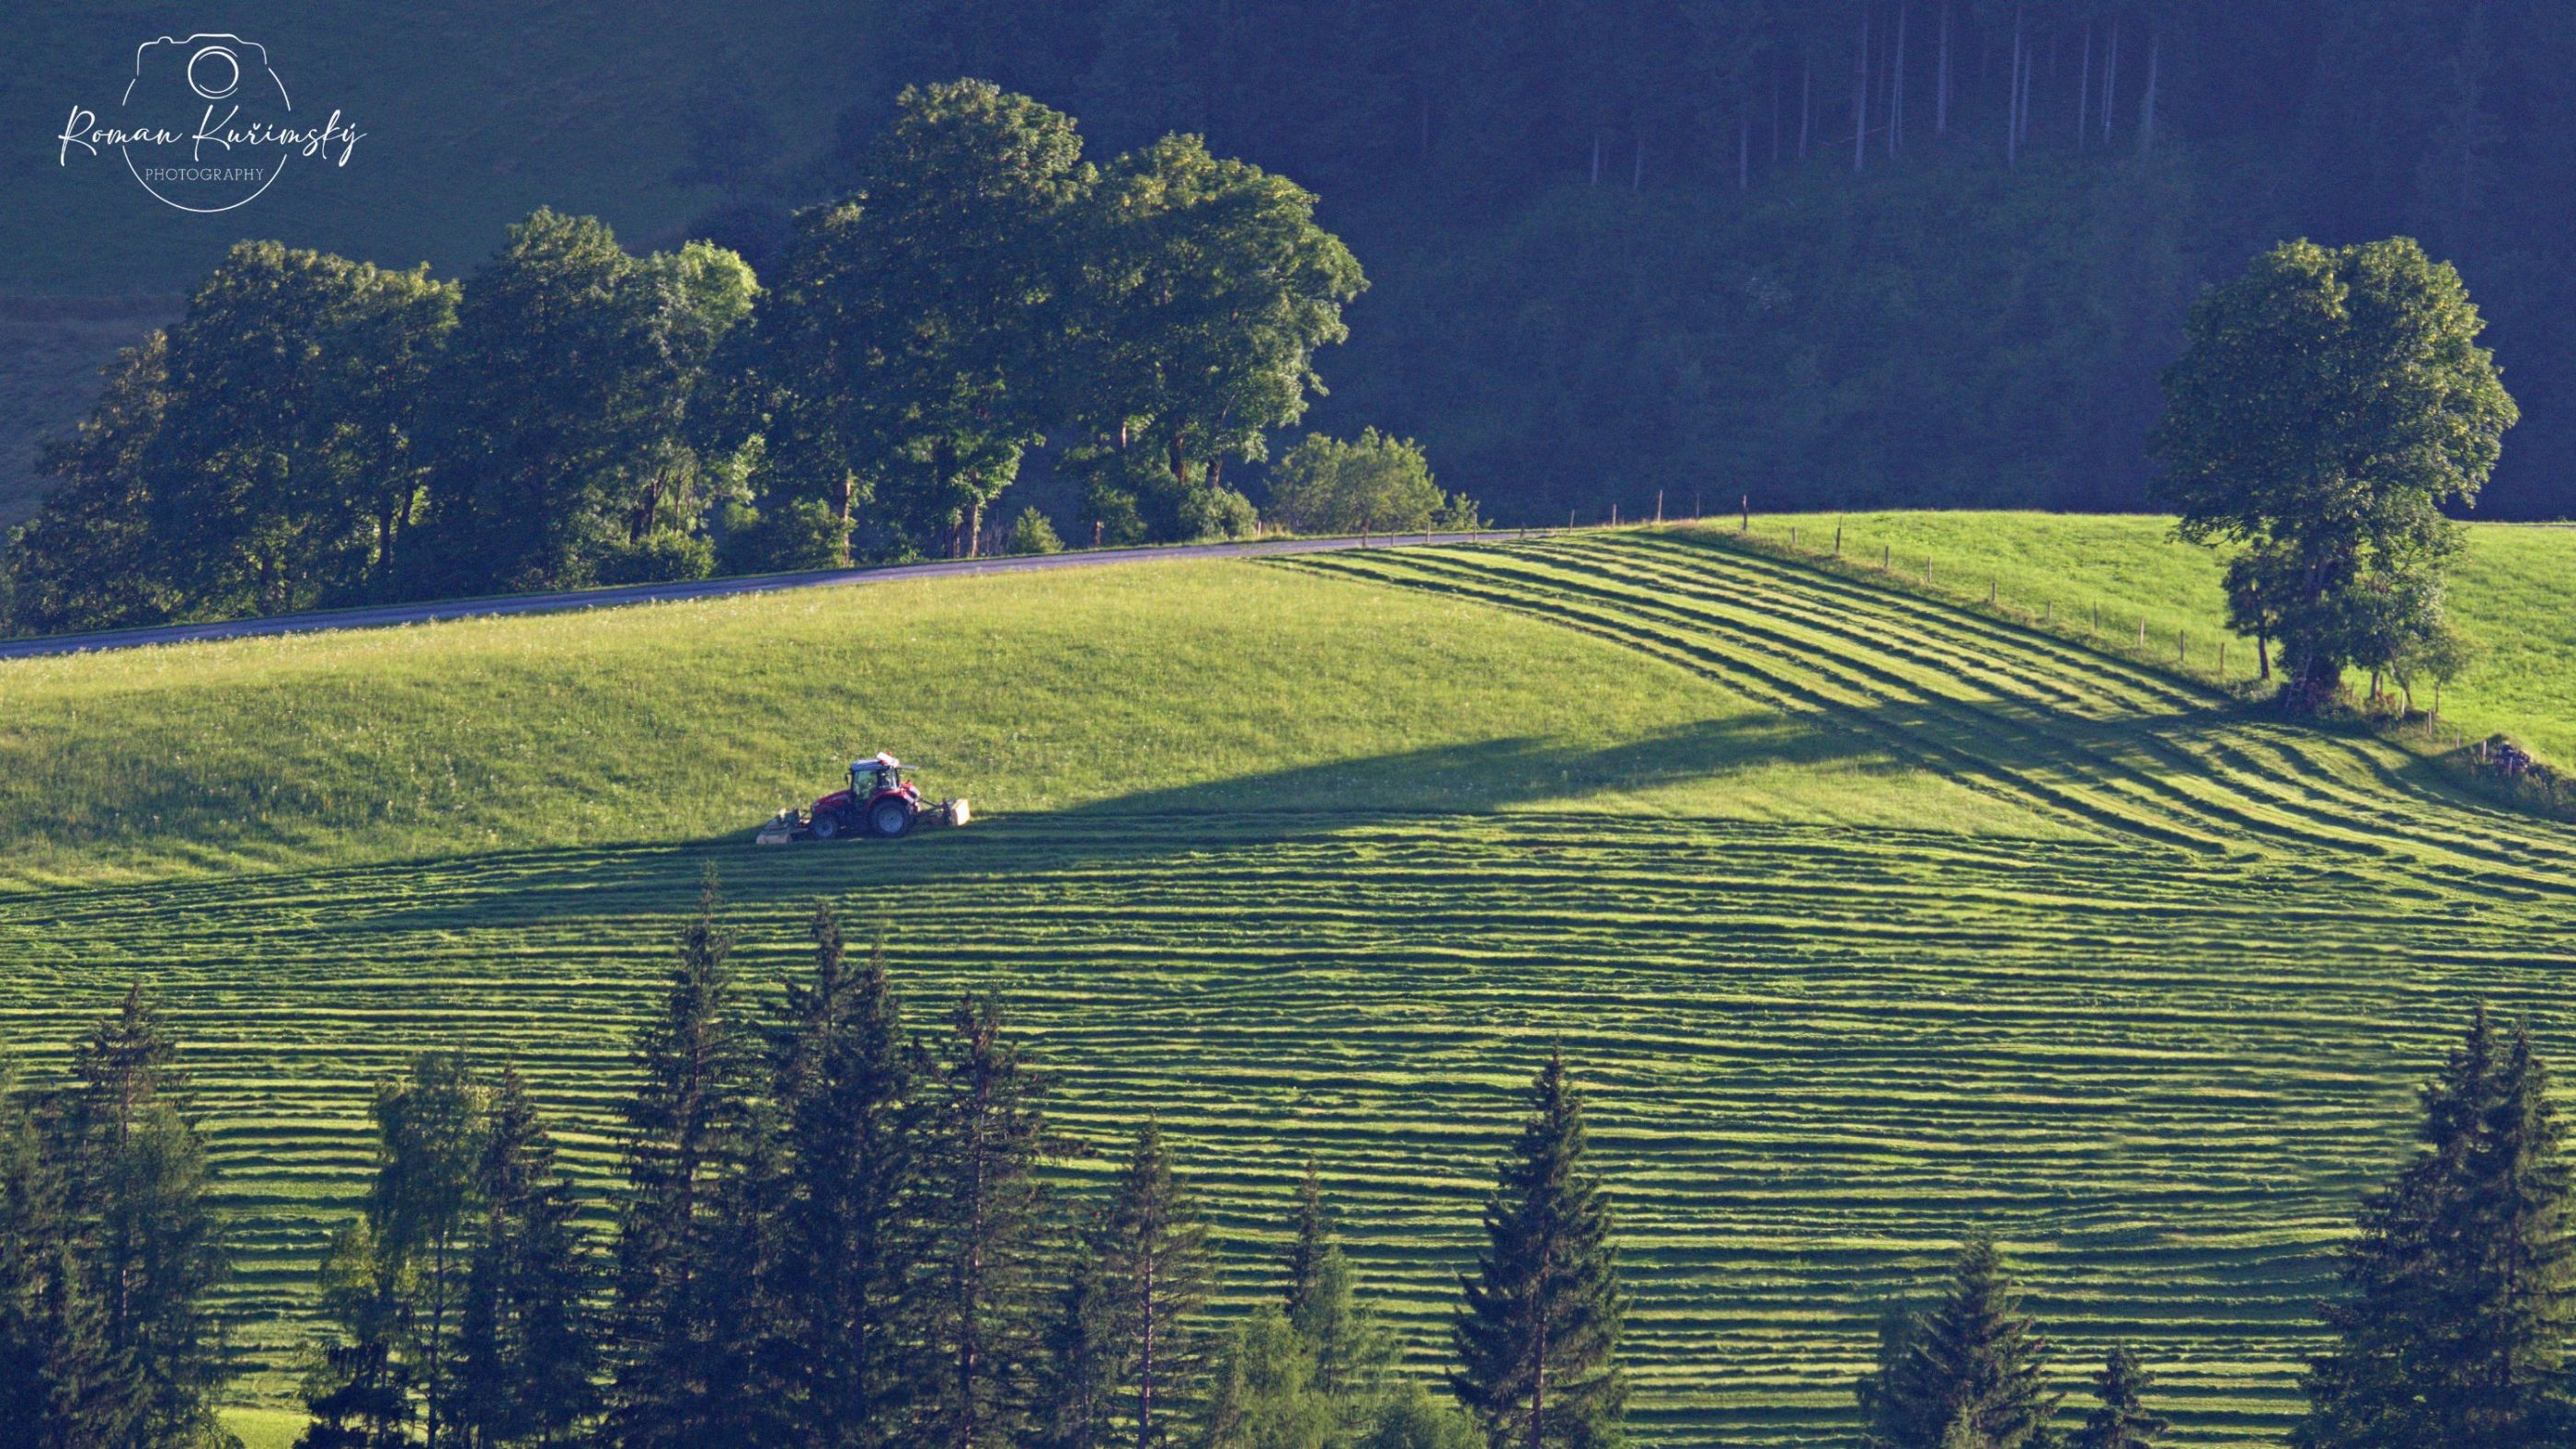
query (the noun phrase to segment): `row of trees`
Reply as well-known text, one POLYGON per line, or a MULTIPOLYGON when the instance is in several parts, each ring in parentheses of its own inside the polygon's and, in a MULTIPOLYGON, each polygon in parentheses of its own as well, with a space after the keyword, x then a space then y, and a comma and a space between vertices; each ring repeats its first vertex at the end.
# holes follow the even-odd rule
MULTIPOLYGON (((1208 1225, 1150 1115, 1096 1188, 1074 1187, 1093 1148, 1049 1121, 1050 1074, 1007 1037, 991 1000, 963 997, 939 1032, 908 1032, 879 951, 853 968, 828 906, 813 916, 814 968, 760 1013, 734 979, 710 889, 682 936, 662 1011, 636 1042, 641 1087, 625 1105, 613 1246, 594 1247, 580 1197, 515 1066, 484 1079, 453 1054, 424 1054, 377 1090, 378 1167, 361 1213, 335 1234, 321 1280, 333 1334, 310 1359, 308 1449, 567 1444, 1276 1449, 1607 1449, 1625 1441, 1620 1290, 1609 1202, 1589 1160, 1582 1103, 1559 1055, 1542 1065, 1484 1211, 1484 1246, 1455 1313, 1445 1399, 1403 1374, 1391 1336, 1359 1295, 1313 1163, 1285 1215, 1285 1248, 1263 1302, 1219 1327, 1208 1225)), ((2419 1152, 2363 1209, 2325 1316, 2334 1341, 2309 1372, 2298 1449, 2543 1449, 2576 1434, 2576 1236, 2561 1126, 2527 1028, 2497 1029, 2483 1011, 2424 1091, 2419 1152)), ((0 1090, 0 1422, 31 1447, 212 1446, 230 1442, 209 1407, 226 1371, 214 1301, 230 1261, 174 1048, 138 988, 76 1048, 62 1086, 0 1090)), ((2124 1345, 2092 1377, 2092 1405, 2070 1436, 2045 1341, 1991 1240, 1963 1246, 1937 1294, 1884 1317, 1875 1367, 1855 1385, 1862 1449, 2146 1449, 2168 1426, 2144 1401, 2153 1379, 2124 1345)))
POLYGON ((378 1091, 378 1172, 364 1212, 337 1234, 322 1279, 335 1332, 309 1377, 307 1449, 599 1442, 624 1446, 1201 1446, 1218 1449, 1464 1449, 1486 1437, 1535 1444, 1613 1443, 1624 1391, 1613 1358, 1620 1310, 1604 1195, 1585 1161, 1581 1109, 1560 1059, 1547 1063, 1487 1211, 1488 1249, 1458 1316, 1457 1409, 1398 1373, 1395 1343, 1360 1299, 1312 1163, 1292 1209, 1276 1296, 1221 1334, 1206 1311, 1217 1281, 1204 1217, 1150 1115, 1096 1192, 1066 1186, 1064 1171, 1096 1150, 1050 1122, 1051 1076, 1008 1037, 991 999, 962 998, 937 1032, 908 1031, 879 950, 854 966, 828 906, 813 916, 814 967, 762 1012, 735 981, 710 888, 680 942, 662 1012, 636 1043, 640 1088, 625 1106, 614 1247, 594 1253, 576 1221, 583 1206, 515 1069, 485 1082, 454 1055, 425 1055, 378 1091))
POLYGON ((765 288, 739 254, 704 241, 636 258, 597 219, 537 211, 463 285, 261 241, 239 244, 193 294, 184 320, 123 356, 90 419, 44 459, 59 486, 0 561, 9 624, 33 632, 260 613, 396 598, 559 587, 846 562, 853 545, 874 558, 975 551, 989 535, 984 513, 1050 432, 1102 535, 1117 542, 1250 532, 1255 510, 1223 477, 1228 462, 1262 458, 1269 431, 1297 420, 1320 385, 1313 354, 1346 335, 1340 311, 1366 284, 1348 248, 1313 222, 1313 195, 1178 134, 1093 166, 1070 117, 981 82, 911 89, 846 196, 802 212, 765 288))

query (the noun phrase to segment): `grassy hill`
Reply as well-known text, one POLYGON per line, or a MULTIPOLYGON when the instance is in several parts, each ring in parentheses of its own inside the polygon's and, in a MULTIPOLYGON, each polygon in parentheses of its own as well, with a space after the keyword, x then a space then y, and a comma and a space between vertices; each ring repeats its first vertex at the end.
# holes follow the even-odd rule
MULTIPOLYGON (((828 893, 890 928, 896 977, 919 1018, 962 987, 997 985, 1063 1078, 1069 1127, 1104 1140, 1153 1103, 1216 1213, 1237 1297, 1258 1292, 1299 1162, 1318 1154, 1366 1277, 1425 1356, 1434 1351, 1516 1083, 1560 1039, 1591 1088, 1627 1247, 1640 1420, 1650 1443, 1811 1443, 1843 1421, 1882 1300, 1928 1274, 1962 1232, 1996 1230, 2027 1267, 2070 1385, 2112 1336, 2149 1352, 2192 1446, 2261 1441, 2281 1428, 2353 1196, 2403 1152, 2412 1087, 2473 999, 2529 1013, 2565 1055, 2576 832, 2455 795, 2420 758, 2372 738, 2290 727, 2200 680, 1988 614, 1675 529, 1261 562, 1172 563, 0 664, 0 1014, 45 1060, 134 976, 151 979, 190 1046, 246 1247, 245 1307, 296 1311, 322 1235, 362 1182, 369 1080, 421 1046, 518 1057, 594 1176, 612 1168, 605 1126, 696 873, 717 864, 757 979, 795 969, 802 904, 828 893), (747 827, 876 746, 921 757, 932 790, 973 795, 985 820, 895 845, 757 851, 747 827)), ((2157 525, 1996 518, 1852 520, 1846 543, 1944 549, 1935 577, 2025 557, 1997 592, 2144 607, 2198 563, 2136 563, 2157 525)), ((2576 534, 2531 532, 2478 555, 2561 569, 2576 534)), ((292 1321, 250 1339, 271 1368, 248 1392, 275 1405, 292 1321)))

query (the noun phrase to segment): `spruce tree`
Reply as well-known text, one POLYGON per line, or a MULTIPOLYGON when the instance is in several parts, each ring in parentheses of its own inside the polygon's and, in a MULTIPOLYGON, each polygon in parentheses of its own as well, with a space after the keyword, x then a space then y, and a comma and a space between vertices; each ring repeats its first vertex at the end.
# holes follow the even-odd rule
POLYGON ((1039 1268, 1050 1246, 1037 1167, 1070 1150, 1047 1131, 1043 1107, 1050 1085, 1003 1036, 1001 1013, 993 1000, 968 996, 955 1008, 930 1092, 933 1136, 922 1210, 926 1230, 922 1328, 930 1359, 920 1442, 936 1449, 997 1449, 1014 1444, 1029 1416, 1030 1371, 1047 1316, 1039 1268))
POLYGON ((1212 1290, 1204 1224, 1194 1196, 1175 1179, 1156 1119, 1148 1115, 1094 1232, 1118 1342, 1121 1426, 1139 1449, 1152 1449, 1171 1440, 1190 1391, 1204 1366, 1205 1346, 1195 1318, 1212 1290))
POLYGON ((116 1015, 102 1022, 74 1051, 65 1148, 75 1249, 97 1307, 108 1373, 121 1384, 102 1386, 104 1399, 121 1399, 132 1413, 130 1433, 148 1443, 186 1442, 219 1433, 209 1398, 224 1378, 220 1327, 210 1298, 230 1274, 230 1257, 220 1222, 206 1204, 213 1178, 199 1134, 184 1113, 184 1083, 175 1065, 176 1049, 138 985, 130 989, 116 1015))
POLYGON ((1313 1389, 1332 1405, 1346 1438, 1356 1437, 1376 1414, 1397 1354, 1393 1339, 1383 1326, 1359 1305, 1348 1257, 1334 1239, 1322 1195, 1318 1165, 1310 1157, 1300 1182, 1290 1220, 1291 1240, 1284 1262, 1288 1279, 1282 1303, 1286 1319, 1313 1359, 1313 1389))
POLYGON ((682 931, 661 1017, 645 1029, 632 1056, 642 1083, 626 1107, 622 1156, 627 1191, 621 1209, 608 1347, 613 1369, 605 1438, 627 1449, 674 1449, 713 1442, 754 1447, 775 1440, 775 1416, 787 1407, 777 1385, 760 1381, 777 1324, 740 1273, 761 1255, 738 1239, 757 1224, 756 1206, 776 1174, 772 1126, 758 1093, 764 1065, 761 1043, 736 1008, 730 936, 716 924, 716 888, 710 871, 695 916, 682 931))
POLYGON ((2570 1270, 2569 1181, 2544 1069, 2522 1027, 2501 1045, 2482 1007, 2424 1092, 2419 1151, 2390 1184, 2366 1199, 2340 1269, 2345 1295, 2323 1308, 2337 1345, 2314 1363, 2306 1384, 2311 1408, 2293 1440, 2304 1449, 2375 1449, 2382 1445, 2480 1445, 2509 1449, 2561 1443, 2572 1430, 2566 1371, 2571 1323, 2576 1317, 2576 1270, 2570 1270))
POLYGON ((1626 1383, 1614 1356, 1625 1303, 1618 1289, 1608 1195, 1588 1168, 1582 1105, 1568 1079, 1560 1050, 1538 1071, 1529 1093, 1530 1113, 1503 1164, 1483 1215, 1487 1242, 1476 1275, 1461 1278, 1464 1299, 1452 1331, 1459 1367, 1449 1376, 1453 1390, 1497 1449, 1590 1449, 1622 1443, 1626 1383))
POLYGON ((817 952, 813 981, 788 986, 785 1038, 777 1070, 780 1114, 790 1149, 789 1251, 779 1295, 797 1339, 802 1413, 827 1445, 866 1449, 902 1441, 910 1394, 919 1384, 916 1281, 923 1247, 918 1226, 926 1112, 917 1092, 918 1051, 903 1037, 899 1006, 887 980, 882 942, 856 974, 846 968, 841 928, 827 903, 817 903, 811 929, 817 952))
POLYGON ((51 1449, 122 1442, 132 1437, 132 1376, 111 1372, 103 1314, 75 1251, 74 1230, 58 1146, 49 1141, 12 1058, 0 1050, 0 1424, 10 1425, 30 1445, 51 1449))
POLYGON ((1118 1335, 1111 1321, 1110 1297, 1088 1233, 1077 1236, 1077 1243, 1039 1345, 1030 1443, 1038 1449, 1104 1449, 1116 1442, 1115 1407, 1119 1392, 1114 1344, 1118 1335))
POLYGON ((1882 1326, 1879 1371, 1858 1387, 1866 1443, 1872 1449, 1942 1449, 1949 1437, 1963 1433, 1994 1449, 2039 1449, 2054 1442, 2049 1425, 2061 1397, 2046 1390, 2047 1347, 2033 1320, 2021 1312, 1995 1244, 1981 1237, 1961 1248, 1945 1296, 1926 1311, 1896 1316, 1882 1326))
POLYGON ((2148 1449, 2169 1426, 2168 1422, 2145 1411, 2141 1397, 2154 1382, 2125 1344, 2111 1348, 2103 1369, 2092 1377, 2099 1406, 2090 1412, 2083 1428, 2073 1438, 2071 1449, 2148 1449))
POLYGON ((556 1148, 514 1063, 505 1066, 492 1095, 490 1121, 476 1178, 481 1211, 468 1267, 458 1346, 457 1422, 475 1449, 566 1442, 596 1411, 598 1354, 587 1301, 596 1273, 576 1217, 581 1208, 570 1182, 556 1168, 556 1148))

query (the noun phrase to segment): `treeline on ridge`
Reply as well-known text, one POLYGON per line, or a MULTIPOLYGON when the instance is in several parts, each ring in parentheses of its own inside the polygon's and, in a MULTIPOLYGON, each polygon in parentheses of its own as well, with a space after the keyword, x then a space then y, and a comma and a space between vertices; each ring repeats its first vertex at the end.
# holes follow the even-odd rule
MULTIPOLYGON (((1560 1053, 1541 1064, 1483 1210, 1482 1247, 1460 1287, 1434 1393, 1361 1292, 1314 1162, 1283 1211, 1274 1268, 1253 1305, 1221 1315, 1212 1231, 1152 1114, 1115 1147, 1069 1133, 1049 1117, 1052 1073, 1008 1035, 994 999, 967 993, 927 1032, 908 1025, 879 950, 853 963, 828 904, 812 916, 813 968, 764 1004, 736 978, 709 880, 653 1019, 636 1037, 606 1244, 515 1064, 482 1073, 456 1052, 425 1052, 377 1085, 375 1169, 360 1212, 335 1231, 319 1280, 328 1332, 305 1360, 306 1449, 551 1445, 1059 1449, 1609 1449, 1627 1442, 1622 1289, 1610 1194, 1592 1161, 1582 1100, 1560 1053), (1060 1169, 1107 1151, 1115 1165, 1090 1189, 1060 1169)), ((176 1048, 139 987, 76 1048, 58 1085, 0 1076, 0 1420, 43 1449, 224 1445, 226 1231, 176 1048)), ((2528 1030, 2498 1031, 2482 1010, 2424 1090, 2418 1152, 2361 1210, 2309 1374, 2298 1449, 2545 1449, 2576 1429, 2576 1239, 2561 1124, 2528 1030)), ((2115 1344, 2077 1406, 1995 1243, 1976 1238, 1922 1298, 1887 1306, 1873 1368, 1855 1383, 1856 1449, 2146 1449, 2168 1429, 2140 1354, 2115 1344)))
MULTIPOLYGON (((804 211, 766 280, 733 251, 704 241, 636 258, 598 220, 538 210, 463 284, 264 242, 242 242, 196 290, 181 322, 124 355, 87 423, 45 455, 60 486, 0 555, 0 627, 47 632, 263 614, 368 602, 652 581, 1062 545, 1053 520, 1031 509, 1007 527, 988 514, 1032 447, 1056 438, 1055 470, 1078 481, 1087 543, 1246 536, 1259 525, 1255 505, 1225 478, 1228 462, 1264 458, 1270 431, 1297 421, 1320 386, 1313 354, 1346 335, 1341 309, 1367 285, 1352 253, 1314 221, 1312 194, 1178 134, 1094 166, 1069 117, 983 82, 912 89, 845 197, 804 211)), ((1439 492, 1417 446, 1369 432, 1354 443, 1310 436, 1293 454, 1301 528, 1384 530, 1476 521, 1472 503, 1439 492)))

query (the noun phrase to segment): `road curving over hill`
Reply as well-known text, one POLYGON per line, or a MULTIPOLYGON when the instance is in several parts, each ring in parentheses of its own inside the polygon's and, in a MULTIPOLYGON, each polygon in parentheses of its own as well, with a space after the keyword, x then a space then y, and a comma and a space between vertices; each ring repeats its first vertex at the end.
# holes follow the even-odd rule
POLYGON ((1175 545, 933 561, 926 563, 671 582, 455 600, 430 601, 193 624, 182 624, 0 640, 0 660, 193 642, 619 606, 927 578, 1180 559, 1237 557, 1469 543, 1482 540, 1529 536, 1530 530, 1490 530, 1475 533, 1437 532, 1175 545))

